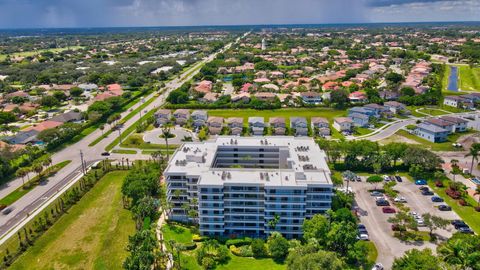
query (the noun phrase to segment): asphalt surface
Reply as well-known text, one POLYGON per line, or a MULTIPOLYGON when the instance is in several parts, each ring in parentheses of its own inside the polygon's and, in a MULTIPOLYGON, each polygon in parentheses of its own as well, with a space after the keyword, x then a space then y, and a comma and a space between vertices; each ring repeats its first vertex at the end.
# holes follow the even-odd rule
MULTIPOLYGON (((395 257, 401 257, 405 251, 415 248, 420 249, 429 248, 435 251, 437 246, 433 243, 427 242, 408 242, 402 241, 394 237, 391 228, 391 223, 388 222, 388 218, 394 216, 394 214, 386 214, 382 212, 382 207, 376 206, 374 197, 370 195, 369 191, 375 187, 365 182, 365 177, 362 177, 362 182, 349 183, 355 193, 355 197, 356 203, 359 209, 360 222, 365 225, 369 233, 369 239, 375 243, 378 253, 377 262, 381 262, 386 269, 391 269, 395 257)), ((403 182, 397 184, 394 189, 399 191, 399 196, 404 196, 408 202, 404 204, 418 214, 430 213, 448 219, 458 219, 458 217, 453 211, 443 212, 436 208, 440 203, 435 203, 431 202, 430 196, 423 196, 418 189, 418 187, 403 177, 403 182)), ((449 238, 455 230, 450 226, 445 230, 436 230, 435 233, 441 238, 449 238)), ((419 230, 426 231, 426 227, 420 227, 419 230)), ((392 202, 391 206, 395 208, 392 202)), ((378 187, 382 186, 379 183, 378 187)))
MULTIPOLYGON (((89 148, 89 144, 102 135, 102 131, 98 129, 80 141, 52 155, 52 163, 56 164, 66 160, 71 160, 72 162, 66 166, 55 175, 49 178, 47 182, 36 187, 10 206, 14 209, 7 215, 0 215, 0 237, 3 237, 6 233, 14 228, 25 218, 57 192, 71 182, 80 171, 81 158, 80 157, 80 151, 82 151, 84 160, 88 164, 92 164, 96 161, 107 158, 101 155, 107 145, 114 141, 118 137, 119 131, 114 132, 94 146, 89 148)), ((149 111, 157 108, 165 103, 166 98, 170 92, 178 88, 185 82, 189 80, 200 71, 199 67, 205 63, 212 61, 218 53, 221 53, 230 47, 233 43, 229 43, 224 48, 217 52, 212 54, 196 64, 182 74, 165 85, 165 91, 160 95, 151 103, 143 109, 149 111)), ((22 179, 18 178, 1 187, 0 197, 4 197, 22 185, 22 179)), ((141 112, 140 112, 126 122, 120 132, 122 132, 138 120, 141 112)), ((134 110, 143 104, 141 100, 130 108, 134 110)), ((156 93, 153 93, 143 99, 148 100, 154 97, 156 93)), ((108 158, 122 158, 122 155, 115 154, 108 158)), ((121 114, 122 119, 131 112, 127 111, 121 114)), ((239 38, 235 41, 237 42, 242 38, 239 38)), ((126 158, 132 158, 127 155, 126 158)), ((247 32, 244 36, 249 34, 247 32)))

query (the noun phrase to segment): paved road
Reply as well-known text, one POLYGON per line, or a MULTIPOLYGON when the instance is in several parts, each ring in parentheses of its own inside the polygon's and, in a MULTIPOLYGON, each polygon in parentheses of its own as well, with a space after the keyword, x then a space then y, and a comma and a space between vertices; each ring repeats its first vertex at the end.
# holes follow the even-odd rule
MULTIPOLYGON (((38 186, 11 205, 15 209, 7 215, 0 215, 0 236, 3 237, 8 231, 12 229, 22 220, 35 209, 59 190, 70 182, 79 171, 80 163, 81 165, 80 151, 82 151, 86 163, 91 165, 94 161, 105 159, 101 155, 107 145, 108 145, 118 137, 118 133, 114 132, 93 147, 87 146, 103 133, 97 129, 79 142, 64 149, 56 153, 52 157, 53 164, 68 160, 73 161, 66 166, 43 185, 38 186)), ((199 72, 200 66, 213 60, 219 52, 220 54, 233 45, 229 42, 224 48, 217 52, 212 54, 196 64, 179 76, 166 84, 165 91, 144 109, 149 111, 159 107, 165 103, 166 98, 171 91, 178 88, 185 82, 189 80, 199 72)), ((0 197, 5 196, 22 185, 22 181, 20 178, 12 181, 1 190, 0 197)), ((126 122, 120 132, 122 132, 137 121, 140 115, 140 112, 126 122)), ((141 106, 142 102, 140 101, 132 107, 132 111, 141 106)), ((154 97, 154 92, 144 99, 147 100, 154 97)), ((122 119, 130 113, 128 111, 121 114, 122 119)), ((117 157, 121 158, 120 155, 112 155, 112 157, 117 157)), ((239 42, 241 38, 239 38, 234 42, 239 42)), ((244 37, 250 33, 245 33, 244 37)))

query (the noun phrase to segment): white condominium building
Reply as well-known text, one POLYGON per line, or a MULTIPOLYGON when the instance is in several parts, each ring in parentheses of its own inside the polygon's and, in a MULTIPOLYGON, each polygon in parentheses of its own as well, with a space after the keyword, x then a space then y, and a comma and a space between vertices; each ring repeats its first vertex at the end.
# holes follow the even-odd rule
POLYGON ((228 137, 219 137, 212 141, 197 143, 186 143, 176 151, 165 172, 168 199, 172 206, 169 219, 183 221, 198 221, 201 234, 212 236, 240 236, 263 237, 274 231, 279 231, 287 238, 301 237, 303 220, 322 213, 330 209, 333 190, 330 171, 327 165, 325 154, 311 138, 303 137, 228 137), (188 213, 188 209, 198 209, 198 218, 188 213))

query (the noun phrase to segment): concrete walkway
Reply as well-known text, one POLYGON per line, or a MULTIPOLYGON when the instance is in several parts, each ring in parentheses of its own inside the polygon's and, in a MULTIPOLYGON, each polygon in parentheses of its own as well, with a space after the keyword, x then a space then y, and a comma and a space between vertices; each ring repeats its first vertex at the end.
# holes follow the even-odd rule
POLYGON ((158 221, 157 220, 156 232, 157 240, 160 241, 161 247, 162 252, 165 252, 166 253, 168 258, 166 266, 166 270, 169 270, 173 268, 174 263, 172 254, 168 252, 168 251, 166 247, 165 242, 163 238, 163 233, 162 235, 161 229, 163 225, 167 218, 164 211, 162 211, 162 213, 158 221))

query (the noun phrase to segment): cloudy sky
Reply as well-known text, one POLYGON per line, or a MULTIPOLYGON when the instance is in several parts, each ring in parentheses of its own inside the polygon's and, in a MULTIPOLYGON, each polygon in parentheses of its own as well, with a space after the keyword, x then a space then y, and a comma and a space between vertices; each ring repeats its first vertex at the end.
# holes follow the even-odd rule
POLYGON ((480 0, 0 0, 0 28, 49 27, 92 27, 115 26, 157 26, 263 24, 319 23, 393 22, 442 21, 467 21, 480 20, 480 0))

